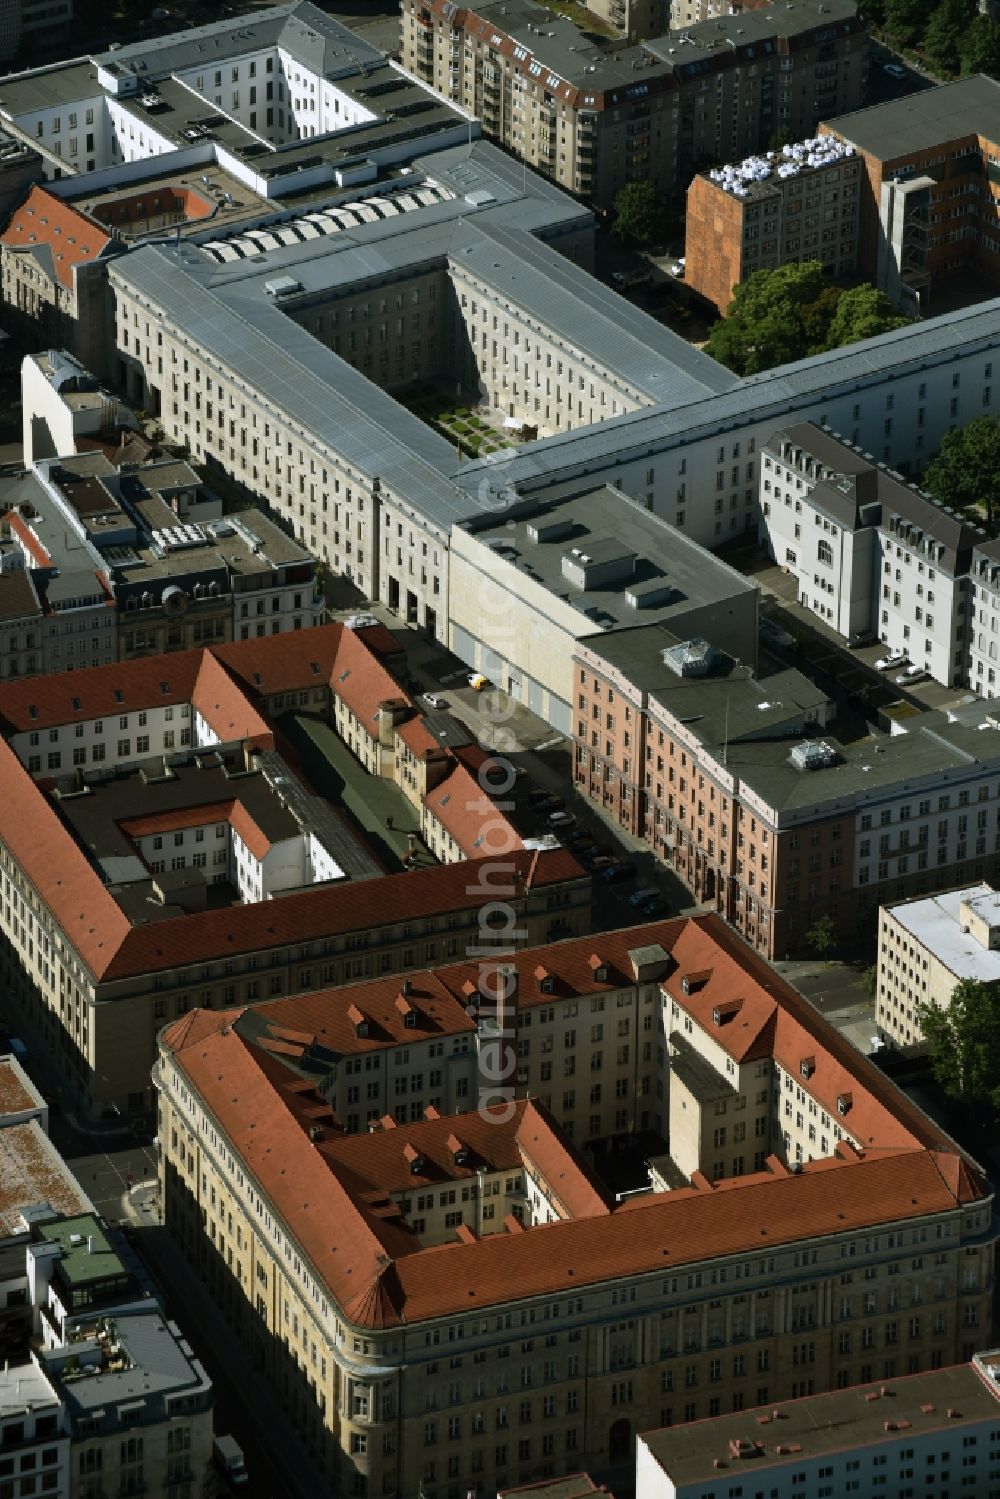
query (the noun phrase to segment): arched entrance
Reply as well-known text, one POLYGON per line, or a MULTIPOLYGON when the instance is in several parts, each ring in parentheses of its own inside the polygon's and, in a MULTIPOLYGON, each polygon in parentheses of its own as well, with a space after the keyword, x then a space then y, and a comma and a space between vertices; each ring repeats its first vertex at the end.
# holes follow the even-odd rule
POLYGON ((626 1418, 620 1418, 611 1426, 609 1436, 609 1462, 616 1463, 630 1458, 632 1450, 632 1429, 631 1422, 626 1418))

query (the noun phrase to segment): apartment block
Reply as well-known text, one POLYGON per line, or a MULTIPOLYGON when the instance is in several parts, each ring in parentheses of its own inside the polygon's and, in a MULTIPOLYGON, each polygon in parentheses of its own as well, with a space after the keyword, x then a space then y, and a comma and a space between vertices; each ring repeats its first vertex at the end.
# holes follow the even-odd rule
MULTIPOLYGON (((878 467, 859 447, 808 423, 777 431, 763 453, 761 475, 761 546, 797 580, 799 601, 845 637, 868 630, 942 684, 972 686, 988 695, 996 676, 989 644, 998 631, 990 576, 993 550, 984 533, 895 474, 878 467), (977 599, 973 576, 982 579, 977 599)), ((890 392, 884 399, 886 429, 893 426, 895 399, 890 392)))
POLYGON ((0 677, 11 678, 58 672, 234 640, 259 638, 318 625, 326 612, 312 557, 267 517, 253 510, 222 516, 220 501, 186 462, 171 459, 116 467, 100 450, 57 459, 42 459, 30 469, 0 478, 0 500, 4 510, 0 534, 0 677))
POLYGON ((956 986, 964 981, 1000 985, 1000 896, 990 885, 983 883, 881 907, 879 914, 877 973, 878 1026, 900 1048, 918 1048, 924 1039, 916 1009, 919 1004, 932 1004, 947 1010, 956 986))
POLYGON ((853 146, 863 165, 858 270, 907 311, 934 312, 937 292, 967 275, 995 284, 1000 261, 996 222, 1000 187, 995 180, 1000 153, 1000 89, 995 80, 980 74, 930 91, 870 107, 835 119, 827 116, 820 129, 853 146))
POLYGON ((141 1113, 148 1107, 148 1071, 159 1026, 191 1007, 292 993, 457 956, 481 940, 499 894, 510 903, 519 941, 540 941, 579 930, 589 919, 591 882, 570 855, 557 847, 525 847, 493 803, 472 756, 463 826, 432 810, 426 816, 459 834, 447 865, 411 870, 405 850, 391 864, 384 840, 377 859, 359 822, 322 799, 279 749, 277 716, 292 713, 318 728, 350 717, 355 744, 380 743, 380 774, 393 781, 418 762, 429 792, 456 763, 434 734, 414 740, 416 760, 397 747, 415 711, 354 630, 336 625, 14 683, 0 689, 8 817, 0 835, 4 929, 3 972, 17 1029, 57 1059, 76 1109, 141 1113))
POLYGON ((685 236, 685 283, 726 313, 735 287, 758 270, 772 270, 789 263, 815 259, 832 278, 853 274, 856 264, 862 168, 852 148, 829 136, 821 136, 697 175, 688 189, 685 236))
POLYGON ((794 670, 758 677, 704 641, 680 643, 656 626, 596 642, 580 641, 576 654, 578 707, 574 731, 576 784, 630 832, 643 838, 681 877, 699 901, 711 901, 761 953, 774 958, 805 951, 806 934, 819 915, 829 915, 838 933, 848 938, 883 903, 988 878, 1000 853, 1000 756, 991 738, 995 715, 990 702, 975 702, 913 718, 900 734, 842 742, 830 731, 830 703, 794 670))
POLYGON ((918 1491, 935 1499, 969 1491, 988 1499, 1000 1496, 1000 1433, 997 1387, 1000 1353, 986 1350, 959 1365, 828 1393, 818 1393, 772 1408, 722 1415, 690 1427, 642 1433, 637 1442, 636 1478, 639 1492, 651 1499, 726 1499, 735 1492, 746 1492, 741 1480, 779 1499, 803 1492, 822 1495, 853 1491, 902 1499, 918 1491))
POLYGON ((649 179, 665 199, 678 195, 706 159, 729 159, 763 147, 782 125, 804 137, 845 98, 861 103, 867 71, 867 38, 854 4, 847 0, 821 7, 808 0, 797 0, 777 11, 767 7, 696 22, 680 31, 666 29, 664 17, 624 0, 603 0, 597 11, 631 36, 648 38, 635 46, 601 46, 566 19, 529 0, 501 5, 489 0, 455 7, 442 0, 409 0, 403 9, 402 52, 403 63, 441 95, 481 119, 484 131, 562 187, 606 209, 625 182, 649 179))
MULTIPOLYGON (((640 1017, 651 1046, 639 1070, 671 1117, 696 1106, 703 1152, 653 1177, 654 1190, 615 1197, 541 1100, 485 1100, 478 1111, 382 1119, 371 1132, 345 1133, 325 1083, 343 1031, 322 1031, 323 1010, 313 1002, 302 1032, 265 1006, 219 1013, 195 1010, 162 1031, 156 1071, 166 1224, 227 1313, 248 1351, 339 1490, 444 1496, 477 1484, 500 1490, 580 1473, 627 1472, 637 1432, 940 1367, 971 1358, 989 1324, 995 1246, 988 1184, 977 1167, 713 915, 591 937, 538 955, 523 954, 513 1020, 519 1047, 557 1039, 565 1013, 575 1030, 640 1017), (696 1064, 725 1085, 702 1089, 689 1085, 696 1064)), ((400 1000, 427 1026, 437 1003, 421 977, 400 1000)), ((375 1038, 383 1012, 357 1005, 375 1038)), ((493 1013, 472 1019, 485 1040, 493 1013)))

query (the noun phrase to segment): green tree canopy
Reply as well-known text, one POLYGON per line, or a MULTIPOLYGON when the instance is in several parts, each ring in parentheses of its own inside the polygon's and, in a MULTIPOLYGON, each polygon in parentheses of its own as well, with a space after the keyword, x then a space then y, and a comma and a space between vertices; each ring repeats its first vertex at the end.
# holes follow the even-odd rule
POLYGON ((960 42, 961 72, 966 75, 982 72, 994 77, 1000 74, 1000 25, 984 15, 977 15, 966 28, 960 42))
POLYGON ((898 315, 886 294, 867 284, 845 290, 836 303, 827 337, 827 347, 832 349, 883 333, 892 329, 905 326, 911 319, 898 315))
POLYGON ((951 72, 957 72, 960 66, 960 51, 972 18, 968 0, 941 0, 940 4, 934 9, 923 32, 922 49, 942 67, 951 72))
POLYGON ((927 9, 922 0, 884 0, 883 12, 885 29, 892 36, 907 44, 915 42, 920 36, 927 22, 927 9))
POLYGON ((888 299, 867 284, 847 291, 830 284, 818 261, 791 262, 773 270, 756 271, 736 287, 726 317, 714 326, 705 345, 706 352, 740 375, 757 373, 783 363, 882 332, 908 322, 894 313, 888 299))
POLYGON ((810 945, 820 958, 825 959, 834 948, 836 941, 836 932, 833 920, 829 915, 822 915, 817 918, 805 935, 805 941, 810 945))
POLYGON ((972 1110, 985 1105, 1000 1107, 1000 997, 989 984, 974 980, 962 980, 955 986, 948 1008, 942 1008, 931 1002, 917 1003, 916 1016, 928 1045, 934 1077, 951 1097, 965 1100, 972 1110))
POLYGON ((991 524, 1000 511, 1000 421, 993 417, 982 417, 944 435, 939 453, 926 469, 922 479, 923 485, 934 498, 954 508, 966 509, 982 503, 991 524))
POLYGON ((650 181, 626 183, 616 194, 614 200, 614 231, 620 239, 630 238, 640 245, 648 245, 656 239, 661 229, 663 217, 662 208, 654 187, 650 181))

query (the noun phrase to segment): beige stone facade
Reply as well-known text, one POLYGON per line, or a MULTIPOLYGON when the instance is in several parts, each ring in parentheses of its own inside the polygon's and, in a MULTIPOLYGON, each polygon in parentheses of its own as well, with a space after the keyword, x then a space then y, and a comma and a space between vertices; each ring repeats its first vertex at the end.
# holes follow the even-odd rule
POLYGON ((982 883, 882 907, 879 912, 877 972, 877 1018, 880 1031, 902 1050, 919 1049, 925 1042, 917 1007, 931 1004, 947 1011, 957 985, 964 982, 1000 986, 1000 899, 993 887, 982 883))
MULTIPOLYGON (((704 1112, 692 1185, 615 1205, 586 1189, 564 1155, 535 1158, 533 1180, 547 1183, 548 1211, 533 1192, 503 1223, 477 1224, 478 1201, 457 1191, 446 1161, 431 1191, 423 1132, 442 1127, 479 1162, 483 1119, 460 1113, 435 1124, 395 1122, 389 1132, 352 1141, 308 1091, 276 1107, 263 1087, 254 1106, 286 1168, 300 1168, 332 1183, 339 1228, 325 1227, 301 1210, 303 1176, 291 1195, 265 1153, 250 1149, 230 1103, 231 1083, 261 1075, 245 1016, 226 1032, 217 1017, 194 1016, 165 1032, 157 1071, 162 1182, 168 1225, 209 1285, 316 1458, 342 1492, 410 1495, 421 1485, 430 1499, 628 1462, 634 1431, 944 1365, 970 1356, 989 1326, 994 1249, 988 1196, 907 1103, 803 1005, 782 991, 777 1014, 740 963, 753 961, 720 924, 666 923, 641 937, 645 962, 660 962, 651 1034, 677 1058, 682 1039, 725 1084, 704 1112), (770 1152, 761 1170, 745 1158, 740 1179, 721 1188, 706 1132, 758 1118, 766 1118, 770 1152), (381 1193, 347 1206, 338 1163, 381 1161, 393 1142, 406 1143, 418 1182, 407 1193, 389 1171, 381 1193), (432 1284, 423 1270, 426 1239, 433 1241, 432 1284), (849 1207, 845 1191, 862 1193, 866 1208, 849 1207)), ((570 973, 580 1005, 604 984, 561 962, 558 947, 545 954, 565 1003, 570 973)), ((531 1043, 551 1035, 556 1059, 563 1026, 532 1001, 531 1043)), ((500 1204, 519 1184, 484 1161, 483 1184, 498 1182, 500 1204)), ((646 1071, 673 1090, 675 1072, 652 1054, 646 1071)), ((622 932, 596 942, 617 968, 622 932)), ((416 983, 412 1004, 428 1002, 416 983)))

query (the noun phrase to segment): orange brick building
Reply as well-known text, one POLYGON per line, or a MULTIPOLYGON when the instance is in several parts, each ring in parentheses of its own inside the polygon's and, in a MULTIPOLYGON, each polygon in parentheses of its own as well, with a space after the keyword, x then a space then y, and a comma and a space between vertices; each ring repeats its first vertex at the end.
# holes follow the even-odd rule
POLYGON ((834 148, 816 139, 698 175, 688 188, 685 247, 687 284, 725 313, 735 287, 757 270, 770 270, 794 261, 819 260, 830 277, 850 275, 856 267, 861 165, 850 148, 834 148))
POLYGON ((820 125, 820 131, 854 145, 863 165, 858 270, 901 305, 924 312, 934 311, 935 291, 941 282, 972 273, 994 283, 1000 275, 1000 84, 982 74, 836 118, 820 125))

